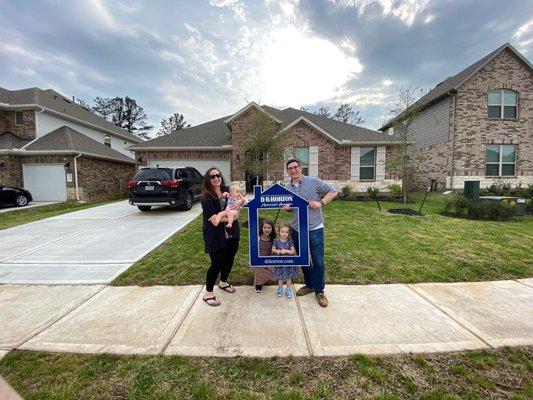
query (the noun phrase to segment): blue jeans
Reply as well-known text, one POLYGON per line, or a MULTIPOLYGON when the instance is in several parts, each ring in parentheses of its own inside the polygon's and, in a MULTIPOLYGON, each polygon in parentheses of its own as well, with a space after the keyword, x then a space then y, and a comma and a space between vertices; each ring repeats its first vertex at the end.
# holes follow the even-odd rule
MULTIPOLYGON (((324 248, 324 228, 309 231, 309 243, 312 263, 309 267, 302 267, 306 287, 313 289, 316 294, 324 292, 325 282, 324 248)), ((294 241, 296 249, 299 253, 299 236, 298 232, 293 230, 292 235, 293 243, 294 241)))

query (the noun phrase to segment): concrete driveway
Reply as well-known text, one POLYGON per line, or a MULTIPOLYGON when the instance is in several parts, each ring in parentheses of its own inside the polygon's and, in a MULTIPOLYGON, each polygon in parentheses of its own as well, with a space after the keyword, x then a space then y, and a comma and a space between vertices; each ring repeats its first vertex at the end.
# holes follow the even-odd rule
POLYGON ((185 226, 201 213, 201 206, 196 202, 192 210, 185 212, 162 207, 144 213, 123 201, 58 216, 0 231, 0 283, 23 284, 103 284, 108 283, 175 233, 185 226))

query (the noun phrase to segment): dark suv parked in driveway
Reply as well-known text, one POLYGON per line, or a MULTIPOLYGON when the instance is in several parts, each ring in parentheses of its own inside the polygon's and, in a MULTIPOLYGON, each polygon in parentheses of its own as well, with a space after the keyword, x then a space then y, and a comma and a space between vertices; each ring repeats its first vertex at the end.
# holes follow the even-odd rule
POLYGON ((194 201, 200 198, 203 177, 195 168, 189 167, 161 167, 142 167, 129 183, 128 188, 130 204, 135 205, 142 211, 149 211, 152 206, 161 205, 169 205, 173 207, 179 207, 184 210, 190 210, 194 201))

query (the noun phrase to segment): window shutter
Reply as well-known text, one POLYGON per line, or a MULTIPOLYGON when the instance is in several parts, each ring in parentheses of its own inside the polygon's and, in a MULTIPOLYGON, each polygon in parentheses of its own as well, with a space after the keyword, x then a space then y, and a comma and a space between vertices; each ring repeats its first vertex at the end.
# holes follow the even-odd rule
POLYGON ((290 179, 289 175, 288 175, 286 167, 286 163, 289 159, 293 158, 293 149, 292 147, 288 147, 284 149, 284 158, 283 167, 284 181, 288 182, 290 179))
POLYGON ((378 146, 377 148, 376 159, 376 181, 381 181, 385 180, 385 167, 386 147, 384 146, 378 146))
POLYGON ((309 175, 312 176, 318 177, 318 146, 310 146, 309 149, 309 175))
POLYGON ((359 180, 360 172, 359 167, 360 169, 360 148, 356 146, 352 147, 351 148, 351 180, 355 180, 357 181, 359 180))

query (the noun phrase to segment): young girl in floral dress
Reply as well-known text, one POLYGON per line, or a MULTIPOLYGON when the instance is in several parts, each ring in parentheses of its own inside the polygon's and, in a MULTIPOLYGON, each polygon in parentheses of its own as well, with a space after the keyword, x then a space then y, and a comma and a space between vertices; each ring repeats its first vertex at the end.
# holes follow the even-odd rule
MULTIPOLYGON (((297 266, 289 266, 285 267, 279 266, 281 267, 274 267, 274 278, 278 280, 278 287, 276 291, 276 297, 283 297, 283 284, 286 283, 286 289, 285 293, 288 299, 293 297, 293 292, 291 287, 292 279, 297 278, 299 274, 297 266)), ((272 249, 272 254, 279 255, 295 255, 296 251, 294 243, 291 238, 291 226, 287 223, 282 223, 279 227, 279 238, 274 239, 272 249)))

